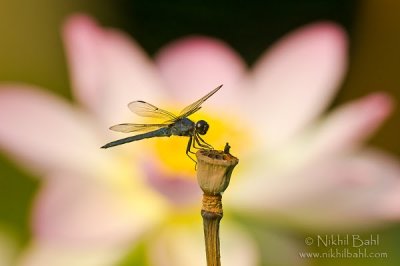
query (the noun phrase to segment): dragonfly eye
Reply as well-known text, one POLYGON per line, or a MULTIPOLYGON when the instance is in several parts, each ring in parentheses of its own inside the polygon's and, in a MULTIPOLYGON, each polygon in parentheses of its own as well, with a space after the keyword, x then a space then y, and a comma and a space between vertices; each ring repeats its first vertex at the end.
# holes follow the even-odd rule
POLYGON ((209 128, 209 126, 207 122, 203 120, 199 120, 196 124, 196 132, 197 132, 202 135, 206 134, 209 128))

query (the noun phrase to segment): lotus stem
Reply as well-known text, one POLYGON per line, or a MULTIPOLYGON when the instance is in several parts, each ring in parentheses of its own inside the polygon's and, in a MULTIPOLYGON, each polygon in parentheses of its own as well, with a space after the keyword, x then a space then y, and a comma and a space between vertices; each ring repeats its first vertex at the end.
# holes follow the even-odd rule
POLYGON ((229 184, 231 175, 234 168, 238 163, 238 159, 229 153, 230 146, 227 143, 223 151, 213 150, 199 150, 196 155, 198 161, 197 172, 197 180, 203 192, 203 197, 201 213, 203 220, 206 254, 207 262, 207 266, 221 266, 220 251, 219 226, 223 216, 222 199, 222 195, 221 193, 225 191, 229 184))

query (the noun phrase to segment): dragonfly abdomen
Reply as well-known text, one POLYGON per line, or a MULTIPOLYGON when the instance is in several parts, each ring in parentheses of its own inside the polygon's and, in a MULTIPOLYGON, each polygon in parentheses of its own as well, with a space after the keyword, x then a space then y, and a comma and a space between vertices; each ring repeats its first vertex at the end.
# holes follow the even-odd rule
POLYGON ((106 144, 100 148, 109 148, 115 146, 121 145, 127 143, 153 137, 168 137, 172 136, 171 129, 167 127, 163 127, 163 128, 149 132, 132 136, 114 141, 106 144))

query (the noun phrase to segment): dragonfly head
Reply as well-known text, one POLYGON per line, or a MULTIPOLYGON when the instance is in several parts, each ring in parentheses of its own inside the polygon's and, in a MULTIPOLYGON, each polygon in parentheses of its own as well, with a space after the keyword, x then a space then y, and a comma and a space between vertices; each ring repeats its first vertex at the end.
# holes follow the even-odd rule
POLYGON ((199 120, 196 124, 195 126, 196 128, 196 132, 197 132, 201 135, 205 135, 207 132, 209 128, 209 124, 207 122, 203 120, 199 120))

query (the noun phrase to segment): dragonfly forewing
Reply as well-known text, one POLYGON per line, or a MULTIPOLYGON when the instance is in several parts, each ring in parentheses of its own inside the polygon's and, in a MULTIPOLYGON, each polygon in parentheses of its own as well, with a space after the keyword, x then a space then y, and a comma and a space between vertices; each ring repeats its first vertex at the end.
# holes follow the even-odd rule
POLYGON ((170 112, 157 107, 149 103, 142 101, 134 101, 128 104, 128 108, 134 113, 140 116, 145 117, 149 117, 162 119, 167 120, 174 120, 178 117, 177 116, 170 112))
POLYGON ((210 92, 198 100, 186 107, 180 112, 179 117, 179 118, 186 117, 192 114, 197 111, 201 108, 201 104, 203 103, 220 89, 223 85, 220 85, 210 92))

